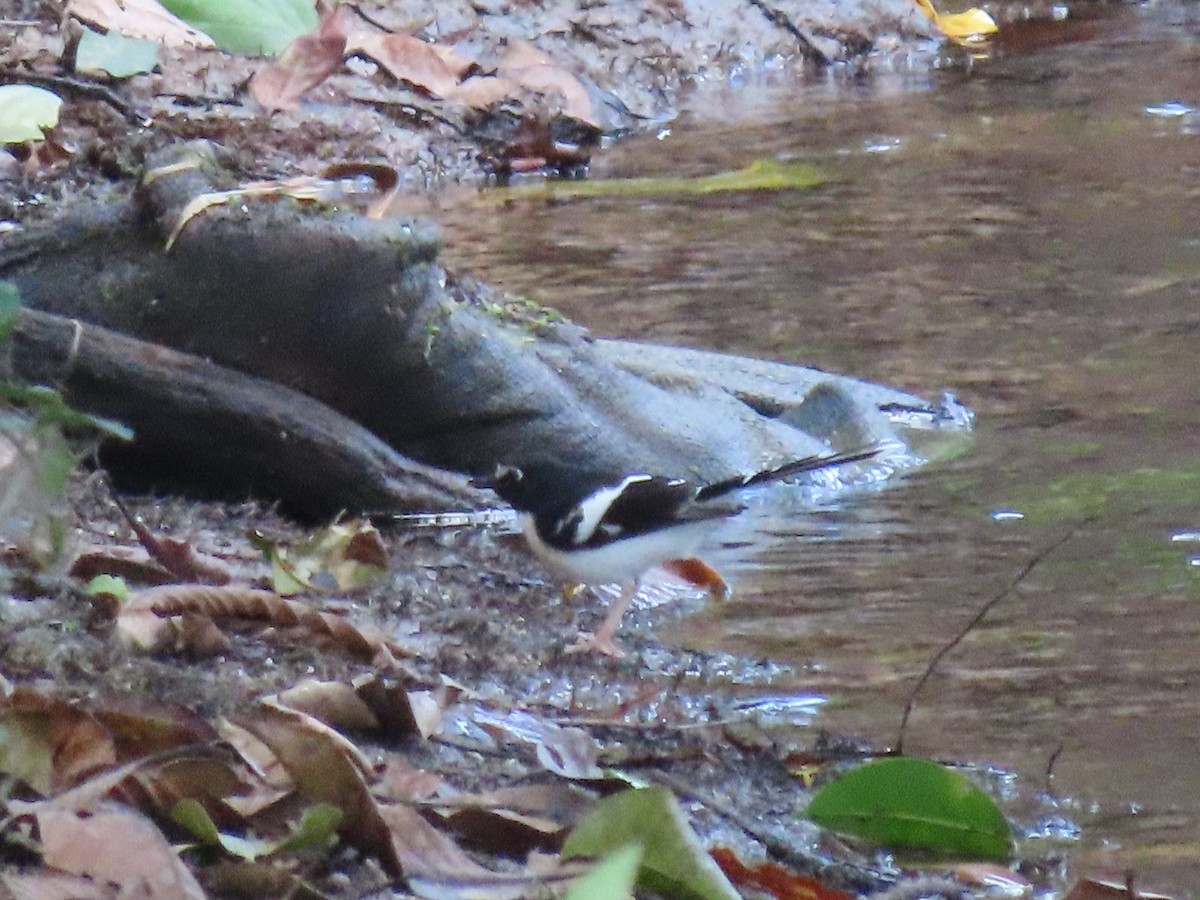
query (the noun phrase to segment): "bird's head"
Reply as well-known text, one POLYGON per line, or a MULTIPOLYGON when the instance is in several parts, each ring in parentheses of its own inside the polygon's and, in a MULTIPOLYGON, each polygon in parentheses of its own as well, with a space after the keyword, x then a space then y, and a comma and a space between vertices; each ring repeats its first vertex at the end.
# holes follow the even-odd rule
POLYGON ((499 463, 492 474, 487 476, 481 476, 471 479, 471 486, 478 488, 492 490, 508 503, 516 505, 516 499, 522 496, 525 479, 525 471, 518 467, 499 463))

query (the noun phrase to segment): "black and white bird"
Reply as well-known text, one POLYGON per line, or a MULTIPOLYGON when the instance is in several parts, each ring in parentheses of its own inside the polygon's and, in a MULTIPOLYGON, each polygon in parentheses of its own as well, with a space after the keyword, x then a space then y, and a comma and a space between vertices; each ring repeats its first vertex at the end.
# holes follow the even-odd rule
POLYGON ((684 479, 637 473, 616 475, 583 471, 553 460, 537 460, 521 467, 499 466, 492 477, 475 479, 475 486, 490 488, 518 511, 521 525, 531 550, 558 574, 575 583, 593 585, 621 583, 624 589, 600 628, 591 638, 583 637, 576 649, 593 649, 611 656, 621 655, 613 637, 646 572, 658 565, 719 596, 728 592, 720 575, 693 554, 717 521, 739 514, 745 507, 729 496, 743 489, 805 473, 868 459, 880 453, 882 446, 849 452, 805 457, 765 471, 702 485, 684 479))

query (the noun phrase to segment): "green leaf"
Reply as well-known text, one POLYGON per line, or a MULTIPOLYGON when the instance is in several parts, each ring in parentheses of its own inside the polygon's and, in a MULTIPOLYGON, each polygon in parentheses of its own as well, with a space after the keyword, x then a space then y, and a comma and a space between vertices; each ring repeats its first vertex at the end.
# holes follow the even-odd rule
POLYGON ((888 847, 927 851, 947 856, 1006 860, 1012 853, 1011 829, 994 801, 962 774, 929 760, 905 757, 874 760, 847 772, 817 791, 807 810, 807 817, 821 826, 888 847))
POLYGON ((680 900, 737 900, 739 895, 704 848, 688 823, 684 813, 671 793, 666 788, 655 787, 624 791, 602 800, 582 818, 564 842, 562 857, 600 857, 623 849, 632 843, 640 846, 644 854, 636 882, 647 890, 680 900))
POLYGON ((586 875, 576 881, 566 894, 564 900, 627 900, 632 897, 633 890, 644 850, 638 845, 632 844, 608 856, 586 875))
POLYGON ((84 413, 71 408, 57 391, 49 387, 40 385, 30 385, 14 382, 0 382, 0 398, 14 404, 28 408, 36 413, 39 424, 50 424, 69 430, 97 432, 101 435, 127 441, 132 440, 134 435, 131 429, 113 420, 84 413))
POLYGON ((48 90, 30 85, 17 84, 0 86, 0 144, 19 143, 44 140, 44 130, 54 127, 57 123, 62 100, 59 96, 48 90))
POLYGON ((274 852, 292 852, 328 848, 336 841, 338 828, 344 817, 344 811, 333 804, 321 802, 305 809, 299 822, 289 826, 293 832, 290 836, 279 843, 274 852))
POLYGON ((8 341, 14 331, 19 318, 20 304, 19 292, 15 284, 9 281, 0 281, 0 345, 8 341))
POLYGON ((158 63, 158 44, 154 41, 129 38, 114 30, 103 35, 85 27, 77 47, 75 66, 77 72, 88 73, 106 73, 115 78, 123 78, 152 71, 158 63))
POLYGON ((163 6, 193 27, 208 34, 223 51, 252 55, 275 55, 283 51, 293 39, 314 29, 319 21, 312 0, 162 0, 163 6))
POLYGON ((206 845, 219 846, 228 853, 246 861, 251 862, 270 853, 275 849, 277 842, 263 839, 252 839, 226 833, 220 832, 202 804, 193 798, 184 798, 177 802, 170 812, 171 819, 189 831, 197 840, 206 845))
POLYGON ((85 593, 90 596, 109 595, 121 601, 128 599, 130 592, 128 585, 122 577, 105 574, 101 574, 92 578, 85 587, 85 593))
POLYGON ((304 810, 299 822, 289 826, 292 834, 281 840, 249 838, 222 832, 217 827, 202 804, 193 798, 183 798, 171 810, 171 819, 184 827, 201 843, 220 847, 230 854, 248 862, 280 852, 329 848, 336 839, 336 831, 343 818, 342 810, 328 803, 318 803, 304 810))

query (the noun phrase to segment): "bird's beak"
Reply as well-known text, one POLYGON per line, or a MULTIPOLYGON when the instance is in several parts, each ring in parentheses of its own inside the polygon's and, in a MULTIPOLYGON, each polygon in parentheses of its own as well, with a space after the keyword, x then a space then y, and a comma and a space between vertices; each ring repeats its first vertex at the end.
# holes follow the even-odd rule
POLYGON ((469 482, 471 486, 480 489, 487 489, 495 491, 504 484, 520 480, 524 473, 518 468, 502 464, 498 464, 495 470, 491 475, 473 477, 469 482))

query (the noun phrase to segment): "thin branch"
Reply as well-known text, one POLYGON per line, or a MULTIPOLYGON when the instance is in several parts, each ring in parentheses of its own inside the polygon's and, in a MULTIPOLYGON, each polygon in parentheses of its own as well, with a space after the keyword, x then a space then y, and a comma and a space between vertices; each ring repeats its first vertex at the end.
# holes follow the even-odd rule
POLYGON ((112 89, 104 85, 74 77, 59 75, 41 74, 10 69, 0 71, 0 83, 18 84, 23 83, 57 90, 61 92, 104 102, 110 105, 129 122, 140 127, 151 127, 155 121, 150 117, 141 113, 112 89))
POLYGON ((1029 575, 1044 560, 1078 534, 1083 527, 1094 521, 1096 517, 1089 517, 1075 525, 1061 537, 1032 556, 1011 581, 986 602, 963 628, 935 654, 910 694, 904 711, 893 751, 893 755, 902 755, 906 729, 918 695, 944 658, 979 624, 998 603, 1009 596, 1029 575))
POLYGON ((819 49, 803 31, 782 11, 772 7, 762 0, 749 0, 750 5, 760 10, 770 22, 786 31, 794 37, 798 43, 801 56, 805 59, 820 65, 828 65, 830 61, 827 55, 819 49))

